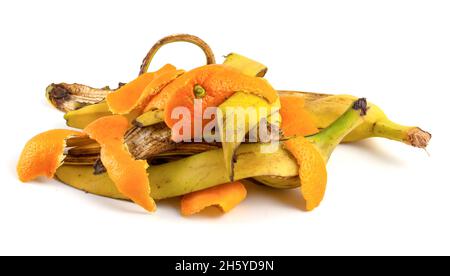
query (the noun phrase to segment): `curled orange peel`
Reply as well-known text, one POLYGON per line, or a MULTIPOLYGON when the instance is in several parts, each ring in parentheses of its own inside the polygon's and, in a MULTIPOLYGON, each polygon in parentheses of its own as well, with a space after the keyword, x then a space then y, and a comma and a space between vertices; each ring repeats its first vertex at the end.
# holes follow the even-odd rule
POLYGON ((284 136, 292 138, 284 142, 284 146, 295 158, 299 166, 299 176, 301 183, 301 188, 302 194, 306 202, 306 210, 310 211, 317 207, 323 199, 326 189, 327 177, 326 164, 322 156, 312 143, 302 136, 317 134, 318 130, 310 115, 304 108, 305 100, 301 98, 290 96, 280 96, 281 105, 280 114, 282 118, 281 128, 284 136))
POLYGON ((83 136, 84 134, 77 131, 61 129, 54 129, 39 134, 35 136, 27 142, 20 156, 17 166, 17 172, 20 180, 26 182, 34 179, 40 176, 45 176, 49 178, 52 178, 58 168, 62 163, 65 157, 64 152, 67 138, 73 136, 83 136))
POLYGON ((148 165, 145 160, 135 160, 126 147, 124 143, 124 135, 130 126, 129 122, 124 116, 118 115, 113 115, 100 118, 88 125, 84 130, 91 139, 95 139, 101 146, 100 156, 101 160, 107 171, 109 177, 115 184, 118 190, 125 196, 151 213, 156 210, 156 205, 150 194, 151 193, 147 171, 148 165))
POLYGON ((140 112, 145 107, 150 99, 169 83, 183 73, 183 70, 177 70, 173 65, 167 64, 157 71, 149 73, 144 73, 134 80, 115 91, 108 94, 106 98, 109 108, 113 114, 128 114, 136 109, 140 109, 140 112))
POLYGON ((236 206, 242 201, 246 198, 247 192, 245 186, 240 182, 233 182, 231 183, 223 184, 206 189, 194 192, 183 196, 181 200, 181 213, 185 216, 189 216, 197 213, 208 207, 213 206, 217 206, 224 212, 228 212, 236 206))
POLYGON ((284 137, 299 136, 307 136, 315 134, 319 132, 310 114, 304 109, 305 102, 304 98, 299 98, 299 97, 284 95, 286 96, 280 96, 280 101, 281 105, 280 114, 282 118, 281 126, 283 133, 284 137))
POLYGON ((305 137, 298 136, 284 142, 284 146, 295 158, 299 166, 299 176, 301 183, 301 191, 306 203, 306 210, 310 211, 319 206, 324 197, 327 181, 327 173, 325 160, 313 144, 311 144, 305 137))

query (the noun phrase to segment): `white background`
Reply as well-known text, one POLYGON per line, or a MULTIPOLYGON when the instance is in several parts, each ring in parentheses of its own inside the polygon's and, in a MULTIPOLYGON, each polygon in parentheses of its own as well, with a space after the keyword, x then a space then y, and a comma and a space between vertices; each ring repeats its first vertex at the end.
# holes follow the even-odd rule
MULTIPOLYGON (((214 254, 237 255, 307 255, 450 254, 450 206, 448 106, 450 95, 450 5, 447 1, 217 1, 0 1, 0 55, 1 113, 0 254, 100 254, 201 255, 214 254), (329 162, 329 180, 326 198, 319 208, 309 214, 300 210, 301 201, 298 191, 275 191, 258 187, 249 187, 249 197, 232 212, 222 216, 215 209, 191 218, 180 217, 178 200, 160 201, 157 213, 149 215, 133 204, 88 195, 53 181, 37 181, 23 185, 16 178, 15 167, 20 151, 27 140, 41 131, 65 126, 62 114, 48 105, 44 97, 44 89, 50 82, 77 82, 99 87, 133 79, 137 75, 141 60, 156 40, 172 33, 190 33, 200 36, 211 45, 220 63, 221 56, 233 51, 252 57, 269 66, 268 78, 276 88, 351 94, 364 96, 383 107, 390 117, 403 124, 417 125, 433 133, 433 139, 427 153, 398 143, 377 139, 339 147, 329 162)), ((203 64, 204 58, 200 50, 189 44, 174 44, 163 48, 156 58, 152 70, 167 62, 186 69, 203 64)))

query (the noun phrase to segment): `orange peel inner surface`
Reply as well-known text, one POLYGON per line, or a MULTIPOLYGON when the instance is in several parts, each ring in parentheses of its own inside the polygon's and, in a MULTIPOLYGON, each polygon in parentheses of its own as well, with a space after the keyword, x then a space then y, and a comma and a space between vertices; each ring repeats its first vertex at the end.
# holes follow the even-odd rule
POLYGON ((227 212, 234 208, 242 201, 246 198, 247 191, 244 185, 240 182, 231 182, 191 193, 183 196, 181 200, 181 213, 185 216, 189 216, 197 213, 208 207, 213 206, 218 206, 223 212, 227 212))

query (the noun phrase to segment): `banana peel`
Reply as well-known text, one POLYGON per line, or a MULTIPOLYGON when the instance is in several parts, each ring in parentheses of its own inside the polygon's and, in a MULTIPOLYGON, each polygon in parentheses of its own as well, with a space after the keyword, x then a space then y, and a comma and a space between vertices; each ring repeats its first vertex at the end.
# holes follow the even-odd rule
POLYGON ((234 159, 234 155, 236 150, 242 142, 249 131, 256 128, 261 120, 266 119, 271 115, 279 111, 280 107, 279 98, 275 103, 270 104, 264 99, 258 96, 252 94, 241 92, 237 92, 218 107, 223 115, 223 120, 219 120, 219 128, 226 169, 228 172, 230 182, 234 181, 233 167, 234 159))
MULTIPOLYGON (((427 132, 418 127, 401 125, 392 121, 388 117, 380 107, 368 101, 368 108, 367 113, 362 124, 347 135, 343 141, 344 143, 354 142, 374 137, 379 137, 401 142, 414 147, 422 148, 426 148, 432 136, 427 132)), ((320 129, 324 129, 331 125, 335 120, 345 112, 349 104, 358 99, 354 96, 348 95, 331 95, 302 92, 284 91, 279 91, 279 95, 289 95, 305 98, 305 108, 310 114, 316 126, 320 129)))
POLYGON ((47 86, 45 94, 46 98, 50 104, 61 111, 66 112, 73 111, 88 105, 95 104, 104 100, 107 94, 113 91, 109 87, 105 87, 100 89, 90 87, 85 85, 77 84, 70 84, 64 83, 54 84, 54 83, 47 86))
POLYGON ((153 109, 155 110, 150 110, 144 113, 139 116, 133 121, 133 125, 140 127, 145 127, 153 125, 160 123, 164 121, 164 111, 157 109, 153 109))
MULTIPOLYGON (((96 104, 88 105, 76 110, 70 111, 64 114, 64 119, 66 120, 66 124, 71 127, 79 129, 84 129, 88 125, 98 119, 107 116, 112 115, 112 113, 109 109, 107 102, 101 102, 96 104)), ((138 115, 138 111, 132 111, 131 113, 124 115, 129 121, 133 121, 138 115)))
POLYGON ((89 124, 99 118, 106 116, 113 115, 109 110, 108 106, 106 102, 96 103, 97 104, 88 105, 79 109, 67 112, 64 116, 67 125, 74 128, 83 129, 89 124))
MULTIPOLYGON (((220 149, 205 152, 172 162, 160 165, 154 165, 149 167, 148 171, 151 190, 151 197, 157 200, 178 196, 204 189, 228 182, 228 173, 225 168, 223 151, 220 149)), ((236 156, 236 161, 234 169, 236 180, 244 179, 264 175, 275 175, 281 177, 295 177, 298 173, 298 165, 291 155, 280 146, 274 153, 262 153, 261 148, 262 144, 253 143, 241 145, 237 151, 236 156)), ((114 184, 106 174, 94 175, 90 166, 83 166, 63 165, 56 172, 56 176, 60 181, 73 187, 89 193, 119 199, 128 199, 119 193, 114 184)))
POLYGON ((268 70, 268 68, 263 64, 249 58, 245 56, 235 53, 231 53, 227 55, 226 54, 223 64, 232 67, 249 76, 264 77, 268 70))

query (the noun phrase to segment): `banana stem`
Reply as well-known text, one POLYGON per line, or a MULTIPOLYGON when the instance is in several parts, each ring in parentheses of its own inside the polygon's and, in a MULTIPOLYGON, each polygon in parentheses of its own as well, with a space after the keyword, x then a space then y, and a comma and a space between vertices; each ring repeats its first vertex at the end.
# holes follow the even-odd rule
POLYGON ((207 43, 198 37, 192 35, 186 34, 179 34, 175 35, 171 35, 163 38, 156 42, 145 57, 140 68, 139 76, 148 71, 148 69, 153 58, 160 48, 165 45, 170 43, 179 42, 186 42, 194 44, 202 49, 206 57, 206 64, 215 64, 215 58, 213 52, 207 43))
POLYGON ((321 154, 325 161, 328 161, 333 151, 336 147, 347 135, 357 127, 363 123, 363 118, 367 113, 367 102, 365 98, 362 98, 355 101, 350 108, 333 123, 328 127, 323 130, 319 133, 305 138, 315 145, 321 154))
POLYGON ((380 137, 402 142, 415 147, 422 148, 426 148, 431 138, 431 134, 417 127, 411 127, 405 126, 398 124, 386 119, 375 123, 373 127, 373 132, 375 137, 380 137))

